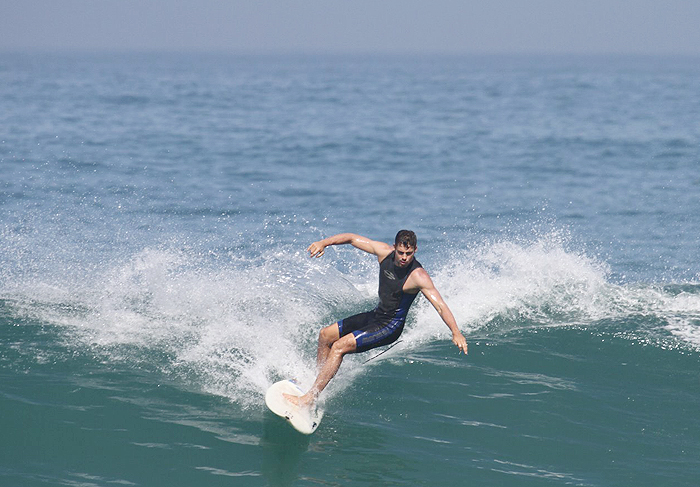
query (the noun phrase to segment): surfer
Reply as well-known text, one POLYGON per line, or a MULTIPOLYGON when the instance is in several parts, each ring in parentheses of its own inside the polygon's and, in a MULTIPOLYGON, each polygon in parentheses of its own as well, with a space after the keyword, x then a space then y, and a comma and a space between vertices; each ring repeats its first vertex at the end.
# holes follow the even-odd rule
POLYGON ((310 390, 302 396, 284 395, 285 399, 294 404, 307 407, 311 406, 339 369, 345 354, 362 352, 392 343, 397 340, 403 329, 409 307, 420 292, 428 299, 452 333, 452 341, 464 354, 468 352, 467 342, 457 326, 454 316, 434 285, 429 275, 415 258, 417 240, 414 231, 402 230, 397 233, 394 246, 350 233, 343 233, 312 243, 307 249, 311 257, 322 257, 327 246, 348 244, 376 256, 380 264, 379 283, 379 304, 374 310, 348 317, 322 329, 319 334, 317 357, 318 376, 310 390))

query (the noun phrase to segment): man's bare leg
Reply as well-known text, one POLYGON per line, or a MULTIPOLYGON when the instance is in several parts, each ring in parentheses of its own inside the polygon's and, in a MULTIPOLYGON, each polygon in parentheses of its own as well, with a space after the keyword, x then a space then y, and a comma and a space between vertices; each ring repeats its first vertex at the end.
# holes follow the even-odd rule
POLYGON ((300 397, 287 394, 283 394, 284 398, 293 404, 304 407, 308 407, 312 405, 318 396, 328 384, 337 372, 342 362, 344 355, 355 351, 357 347, 355 338, 353 334, 349 334, 335 341, 326 355, 326 359, 312 387, 307 393, 300 397))
POLYGON ((325 364, 330 353, 332 345, 340 338, 339 331, 339 327, 338 323, 323 328, 319 333, 317 355, 317 372, 320 371, 325 364))

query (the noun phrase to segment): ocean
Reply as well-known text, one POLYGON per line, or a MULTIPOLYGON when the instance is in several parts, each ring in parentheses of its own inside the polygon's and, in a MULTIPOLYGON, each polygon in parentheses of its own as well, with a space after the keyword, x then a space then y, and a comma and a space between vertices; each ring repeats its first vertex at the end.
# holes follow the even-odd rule
POLYGON ((623 56, 408 56, 65 53, 0 53, 0 486, 137 486, 696 486, 700 477, 700 65, 698 58, 623 56), (423 296, 416 300, 398 345, 348 357, 321 399, 326 415, 315 434, 303 437, 264 407, 264 390, 276 380, 293 377, 307 384, 313 380, 317 330, 346 316, 375 307, 378 265, 373 257, 349 246, 331 247, 321 259, 309 259, 306 250, 313 241, 345 231, 388 242, 403 227, 418 233, 418 257, 451 309, 469 343, 469 355, 459 354, 445 325, 423 296))

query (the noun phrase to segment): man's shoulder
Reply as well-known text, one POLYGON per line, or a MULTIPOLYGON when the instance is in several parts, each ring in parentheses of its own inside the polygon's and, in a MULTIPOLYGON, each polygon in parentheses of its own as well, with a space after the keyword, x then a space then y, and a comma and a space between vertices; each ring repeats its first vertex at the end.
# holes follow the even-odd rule
POLYGON ((373 241, 373 245, 374 253, 378 258, 380 262, 390 255, 394 250, 394 246, 380 241, 373 241))
POLYGON ((427 271, 421 266, 414 268, 409 277, 411 281, 412 287, 420 290, 421 289, 433 287, 432 281, 427 271))

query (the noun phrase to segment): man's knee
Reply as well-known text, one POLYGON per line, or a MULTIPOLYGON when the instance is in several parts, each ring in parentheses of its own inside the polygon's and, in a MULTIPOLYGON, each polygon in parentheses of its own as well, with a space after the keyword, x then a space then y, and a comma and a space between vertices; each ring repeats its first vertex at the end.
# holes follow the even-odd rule
POLYGON ((332 325, 322 328, 319 333, 319 342, 324 343, 330 346, 334 343, 339 339, 339 331, 337 323, 332 325))
POLYGON ((331 353, 343 355, 354 352, 356 349, 356 342, 355 338, 353 334, 348 334, 341 339, 337 340, 332 344, 331 349, 331 353))

